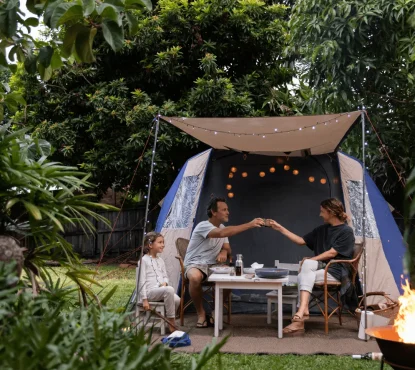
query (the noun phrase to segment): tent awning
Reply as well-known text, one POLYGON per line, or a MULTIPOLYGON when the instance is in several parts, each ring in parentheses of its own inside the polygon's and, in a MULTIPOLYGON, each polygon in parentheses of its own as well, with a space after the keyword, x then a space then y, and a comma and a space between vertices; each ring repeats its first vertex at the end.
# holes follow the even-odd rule
POLYGON ((304 155, 304 151, 312 155, 331 153, 335 151, 353 124, 360 117, 361 111, 323 115, 279 117, 226 118, 200 118, 160 117, 165 121, 170 123, 199 140, 216 149, 224 149, 263 155, 282 155, 299 156, 304 155))

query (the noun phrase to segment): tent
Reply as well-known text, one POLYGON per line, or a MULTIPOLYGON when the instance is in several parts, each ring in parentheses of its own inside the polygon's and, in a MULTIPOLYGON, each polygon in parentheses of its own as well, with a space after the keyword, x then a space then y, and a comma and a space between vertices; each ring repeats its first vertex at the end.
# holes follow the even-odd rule
MULTIPOLYGON (((324 198, 335 197, 343 201, 357 240, 365 239, 367 262, 366 291, 386 291, 394 299, 400 295, 401 275, 403 271, 402 260, 405 250, 403 239, 386 202, 360 161, 338 151, 338 147, 352 127, 359 122, 362 112, 358 111, 348 113, 314 116, 269 117, 259 118, 194 118, 160 117, 167 123, 172 124, 212 147, 189 159, 183 167, 164 200, 155 229, 165 236, 165 249, 162 256, 165 261, 172 284, 177 288, 180 274, 175 242, 178 237, 189 238, 194 227, 198 222, 207 219, 206 206, 212 196, 226 196, 230 211, 230 225, 245 223, 257 217, 274 219, 295 233, 303 235, 322 223, 319 217, 319 204, 324 198), (365 207, 363 207, 363 184, 365 184, 365 207)), ((267 228, 249 230, 230 239, 233 254, 243 253, 245 266, 258 262, 273 267, 275 260, 290 263, 296 263, 312 253, 308 248, 295 245, 279 233, 267 228)))

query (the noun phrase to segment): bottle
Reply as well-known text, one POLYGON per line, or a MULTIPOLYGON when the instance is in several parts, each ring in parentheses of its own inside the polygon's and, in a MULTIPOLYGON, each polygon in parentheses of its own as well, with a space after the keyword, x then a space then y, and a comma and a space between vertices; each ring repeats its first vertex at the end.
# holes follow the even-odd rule
POLYGON ((243 260, 242 262, 243 257, 242 254, 237 254, 237 259, 235 263, 235 275, 238 276, 242 276, 243 268, 243 260))
POLYGON ((378 352, 370 352, 360 355, 352 355, 353 360, 354 359, 373 360, 381 361, 383 356, 383 354, 378 352))

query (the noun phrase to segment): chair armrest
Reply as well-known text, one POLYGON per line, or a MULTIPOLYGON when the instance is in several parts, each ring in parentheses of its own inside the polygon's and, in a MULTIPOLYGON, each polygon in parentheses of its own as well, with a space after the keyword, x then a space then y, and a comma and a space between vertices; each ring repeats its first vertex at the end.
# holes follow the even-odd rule
POLYGON ((356 258, 355 258, 351 260, 332 260, 328 262, 325 268, 324 277, 324 284, 327 284, 327 278, 328 268, 329 268, 331 264, 340 263, 350 264, 353 269, 355 270, 355 268, 353 265, 353 263, 358 259, 356 258))

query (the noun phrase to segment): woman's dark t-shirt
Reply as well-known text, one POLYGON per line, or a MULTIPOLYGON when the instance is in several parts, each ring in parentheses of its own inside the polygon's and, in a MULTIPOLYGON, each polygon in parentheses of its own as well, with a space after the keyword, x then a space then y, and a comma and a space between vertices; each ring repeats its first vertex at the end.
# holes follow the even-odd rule
MULTIPOLYGON (((354 234, 352 228, 345 224, 334 226, 329 224, 325 224, 316 228, 312 231, 304 236, 303 238, 307 246, 313 251, 316 256, 321 254, 333 248, 338 252, 337 256, 332 259, 337 260, 348 260, 353 258, 355 241, 354 234)), ((349 265, 339 264, 331 264, 328 271, 334 278, 340 281, 342 274, 342 269, 346 268, 349 269, 349 265)))

